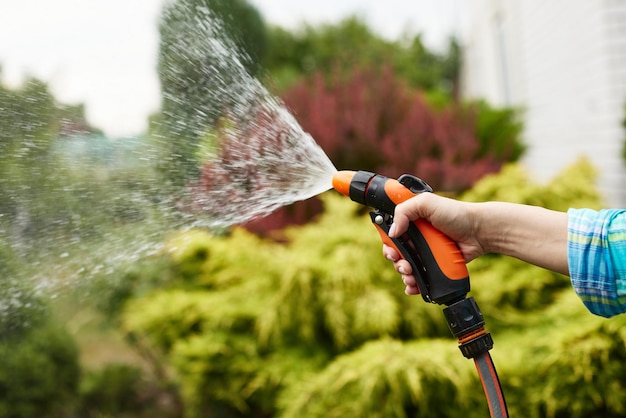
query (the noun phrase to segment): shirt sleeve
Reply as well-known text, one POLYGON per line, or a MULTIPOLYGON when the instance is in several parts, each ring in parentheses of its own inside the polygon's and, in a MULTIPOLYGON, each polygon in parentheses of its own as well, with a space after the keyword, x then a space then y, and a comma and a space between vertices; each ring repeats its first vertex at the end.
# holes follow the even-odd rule
POLYGON ((585 305, 592 313, 605 317, 609 317, 626 312, 626 210, 606 209, 599 211, 595 211, 588 209, 569 209, 568 214, 568 264, 571 281, 574 289, 585 305))

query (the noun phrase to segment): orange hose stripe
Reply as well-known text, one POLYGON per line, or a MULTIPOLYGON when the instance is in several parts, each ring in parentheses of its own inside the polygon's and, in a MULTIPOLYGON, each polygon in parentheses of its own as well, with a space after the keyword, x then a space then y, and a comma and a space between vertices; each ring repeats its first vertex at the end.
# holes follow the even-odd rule
MULTIPOLYGON (((499 380, 492 360, 489 352, 486 352, 481 355, 486 359, 486 361, 489 372, 490 377, 492 381, 499 385, 499 380)), ((507 411, 506 404, 502 391, 500 387, 498 387, 497 394, 497 400, 500 407, 502 411, 507 411)), ((474 360, 485 394, 489 393, 485 381, 483 374, 479 366, 476 357, 474 360)), ((488 402, 491 417, 494 416, 494 412, 492 409, 491 402, 488 402)))
POLYGON ((463 336, 458 339, 459 343, 462 344, 466 342, 470 341, 482 335, 486 334, 486 328, 482 327, 476 330, 475 330, 470 333, 463 336))

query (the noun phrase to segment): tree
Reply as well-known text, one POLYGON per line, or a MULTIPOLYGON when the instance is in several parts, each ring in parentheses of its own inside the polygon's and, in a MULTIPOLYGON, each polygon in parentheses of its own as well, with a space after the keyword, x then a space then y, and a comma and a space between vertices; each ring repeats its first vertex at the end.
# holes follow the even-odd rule
POLYGON ((177 0, 164 6, 159 27, 160 35, 160 45, 158 69, 162 92, 162 104, 160 116, 156 120, 156 133, 164 149, 161 167, 167 179, 178 185, 183 185, 187 179, 198 174, 198 164, 194 157, 199 140, 228 109, 232 95, 242 94, 242 90, 238 88, 242 74, 255 74, 259 68, 259 63, 265 52, 265 25, 258 11, 245 0, 177 0), (229 95, 228 89, 234 89, 229 95))
POLYGON ((31 77, 16 89, 11 89, 0 84, 0 194, 5 197, 0 200, 0 214, 4 215, 4 220, 14 220, 19 216, 18 212, 23 211, 30 201, 31 213, 21 213, 22 220, 30 219, 31 225, 21 225, 26 230, 31 230, 50 209, 49 206, 38 208, 36 202, 43 200, 56 187, 51 187, 52 180, 59 175, 59 167, 54 164, 54 147, 59 144, 61 136, 100 132, 86 121, 83 105, 62 105, 55 99, 45 82, 31 77), (39 209, 43 213, 36 213, 39 209))
POLYGON ((365 68, 380 70, 382 66, 390 66, 396 75, 406 81, 410 86, 427 90, 442 90, 448 94, 452 92, 459 71, 459 47, 455 41, 451 40, 449 51, 444 54, 438 54, 426 48, 420 35, 406 35, 401 39, 394 41, 387 40, 374 33, 363 21, 356 17, 350 17, 335 25, 305 26, 299 30, 291 32, 279 27, 273 27, 269 29, 268 53, 263 63, 280 90, 289 87, 301 76, 310 76, 316 73, 331 74, 339 68, 343 69, 344 75, 349 76, 354 69, 365 68))
POLYGON ((29 79, 20 88, 13 90, 0 85, 0 122, 3 126, 0 130, 0 193, 3 197, 0 201, 0 212, 3 216, 0 222, 12 222, 12 230, 18 232, 16 228, 27 234, 31 231, 43 220, 45 208, 37 208, 35 203, 29 206, 28 202, 36 201, 37 197, 44 195, 44 183, 52 174, 50 163, 52 146, 59 133, 58 109, 54 98, 45 83, 35 79, 29 79))

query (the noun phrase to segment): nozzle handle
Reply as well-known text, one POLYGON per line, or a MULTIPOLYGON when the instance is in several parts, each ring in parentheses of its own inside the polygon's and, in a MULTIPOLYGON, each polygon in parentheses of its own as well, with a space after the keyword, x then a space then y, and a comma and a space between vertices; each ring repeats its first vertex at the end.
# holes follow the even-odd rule
POLYGON ((433 191, 430 187, 419 178, 405 174, 397 180, 367 172, 357 172, 354 177, 358 182, 362 197, 356 200, 351 186, 351 199, 365 204, 378 210, 385 220, 382 224, 376 223, 374 217, 371 217, 385 243, 395 248, 411 265, 423 298, 429 302, 448 305, 464 298, 470 289, 469 276, 464 258, 456 243, 424 219, 419 219, 411 223, 407 232, 400 239, 391 239, 388 235, 396 205, 409 199, 420 193, 433 191), (366 183, 365 177, 370 177, 366 183), (361 186, 365 181, 367 186, 361 186))
MULTIPOLYGON (((370 213, 371 218, 378 231, 383 243, 395 249, 410 265, 422 298, 427 302, 440 304, 448 306, 466 297, 470 289, 469 276, 463 260, 463 268, 452 277, 448 273, 444 272, 442 266, 442 262, 437 260, 431 248, 433 240, 441 241, 437 245, 443 244, 449 248, 443 249, 455 255, 458 249, 456 244, 426 221, 411 223, 406 234, 398 238, 390 238, 388 234, 393 219, 378 210, 370 213), (429 231, 430 244, 422 230, 429 231)), ((447 259, 444 263, 458 263, 458 261, 447 259)))

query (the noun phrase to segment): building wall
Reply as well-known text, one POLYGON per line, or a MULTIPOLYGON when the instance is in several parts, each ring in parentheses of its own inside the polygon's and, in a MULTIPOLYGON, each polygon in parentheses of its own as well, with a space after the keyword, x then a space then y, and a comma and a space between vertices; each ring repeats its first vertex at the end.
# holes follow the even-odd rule
POLYGON ((466 97, 483 97, 493 104, 520 107, 523 111, 525 126, 524 140, 530 147, 522 163, 540 180, 549 180, 564 167, 583 155, 588 157, 600 172, 598 184, 605 197, 606 205, 626 207, 626 165, 620 155, 626 135, 621 125, 626 101, 626 0, 468 0, 469 24, 463 35, 466 52, 463 77, 463 91, 466 97))

